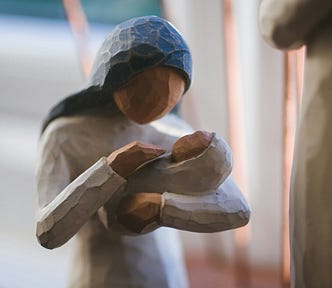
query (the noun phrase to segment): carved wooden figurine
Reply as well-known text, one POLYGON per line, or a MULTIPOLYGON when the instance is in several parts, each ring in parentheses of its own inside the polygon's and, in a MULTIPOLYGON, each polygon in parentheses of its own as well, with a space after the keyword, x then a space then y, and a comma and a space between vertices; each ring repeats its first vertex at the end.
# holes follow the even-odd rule
POLYGON ((297 48, 306 44, 306 50, 304 90, 296 142, 290 202, 290 231, 291 265, 291 287, 319 287, 323 288, 332 287, 332 212, 331 208, 332 198, 332 179, 331 175, 332 161, 332 136, 331 132, 332 120, 332 26, 332 1, 328 0, 265 0, 261 3, 260 16, 260 25, 263 36, 274 46, 283 49, 297 48))
POLYGON ((106 40, 99 51, 88 87, 80 92, 65 99, 52 109, 45 121, 40 143, 40 151, 37 172, 37 236, 42 246, 50 249, 61 246, 76 234, 76 249, 70 287, 187 287, 186 275, 176 230, 160 227, 166 226, 178 229, 201 232, 215 232, 239 227, 248 223, 250 212, 248 206, 234 182, 228 177, 232 167, 232 156, 227 144, 213 133, 198 131, 192 134, 192 130, 174 111, 169 113, 189 87, 191 79, 191 58, 189 50, 181 36, 173 26, 159 17, 150 16, 130 20, 118 25, 106 40))

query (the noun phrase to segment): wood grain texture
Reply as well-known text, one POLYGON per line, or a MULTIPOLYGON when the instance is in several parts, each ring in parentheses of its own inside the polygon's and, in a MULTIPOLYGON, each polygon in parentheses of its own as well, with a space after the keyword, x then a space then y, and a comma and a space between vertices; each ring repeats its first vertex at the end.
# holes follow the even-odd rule
MULTIPOLYGON (((153 194, 158 193, 163 195, 164 192, 169 192, 174 202, 168 202, 174 204, 178 208, 174 209, 167 209, 167 214, 170 211, 176 212, 173 216, 178 219, 172 227, 180 229, 200 232, 209 231, 220 231, 244 225, 248 222, 250 215, 250 210, 245 200, 236 186, 230 179, 228 182, 228 188, 230 194, 220 193, 218 189, 223 189, 222 184, 229 175, 232 169, 232 157, 231 152, 227 144, 213 133, 199 131, 182 137, 178 140, 177 145, 185 142, 189 139, 202 138, 203 135, 205 141, 204 150, 197 155, 197 149, 191 158, 175 163, 171 153, 166 154, 144 165, 127 179, 126 189, 123 191, 124 195, 135 195, 145 192, 153 194), (228 214, 234 214, 234 217, 230 217, 226 221, 227 214, 221 210, 227 211, 229 203, 234 206, 228 214), (199 221, 193 221, 194 218, 200 219, 202 217, 207 220, 203 226, 199 221), (223 197, 232 197, 234 193, 234 201, 224 202, 223 197), (207 223, 209 219, 214 224, 210 227, 207 223), (192 219, 188 219, 188 210, 192 216, 192 219), (187 195, 188 197, 181 198, 181 195, 187 195), (207 142, 211 143, 206 147, 207 142), (188 200, 187 204, 183 199, 188 200), (218 197, 218 193, 223 196, 218 197), (208 201, 212 205, 207 205, 208 201)), ((105 226, 112 229, 118 220, 115 212, 116 206, 115 201, 108 201, 99 212, 105 226)), ((142 232, 149 232, 159 226, 153 225, 142 229, 142 232)), ((192 151, 192 147, 189 145, 187 150, 192 151)), ((151 213, 147 209, 147 214, 151 213)), ((142 219, 144 219, 143 211, 142 219)), ((202 146, 200 143, 200 150, 202 146)))
MULTIPOLYGON (((230 174, 232 170, 233 159, 231 151, 228 145, 224 140, 213 133, 213 138, 207 148, 201 153, 189 159, 179 162, 174 162, 171 153, 167 153, 152 161, 147 165, 138 170, 128 178, 127 188, 131 193, 142 192, 162 193, 166 191, 181 194, 190 194, 201 193, 218 187, 230 174)), ((186 138, 189 136, 183 136, 186 138)))
POLYGON ((175 162, 184 161, 199 155, 210 145, 213 138, 213 134, 205 131, 196 131, 195 133, 182 137, 176 142, 174 144, 172 148, 172 156, 175 162))
POLYGON ((123 177, 127 177, 131 174, 141 165, 165 153, 167 151, 161 147, 155 145, 144 143, 137 141, 128 144, 124 146, 110 154, 107 158, 107 162, 110 167, 118 174, 123 177))
POLYGON ((150 227, 153 223, 155 227, 159 227, 160 219, 160 213, 162 200, 160 194, 152 193, 138 193, 133 195, 129 195, 122 199, 117 210, 117 218, 120 224, 124 225, 128 229, 133 232, 138 233, 142 232, 146 227, 150 227))
POLYGON ((72 182, 51 202, 37 213, 37 237, 41 245, 47 248, 52 249, 60 246, 67 242, 70 238, 76 234, 79 230, 100 207, 107 202, 114 192, 121 189, 126 180, 114 173, 107 163, 106 158, 102 158, 94 165, 87 170, 72 182))
MULTIPOLYGON (((61 246, 66 242, 88 221, 91 216, 115 194, 120 191, 126 181, 121 177, 126 177, 135 171, 139 166, 152 159, 164 153, 165 150, 155 145, 147 144, 135 141, 128 144, 110 154, 107 158, 104 157, 88 169, 72 182, 51 202, 45 207, 38 211, 37 236, 41 245, 47 248, 53 248, 61 246)), ((133 230, 138 230, 138 227, 133 230)))
MULTIPOLYGON (((201 195, 207 192, 200 188, 213 187, 229 173, 232 159, 228 145, 216 134, 209 147, 196 157, 174 164, 170 152, 150 161, 145 165, 139 167, 126 181, 131 181, 130 190, 121 188, 112 193, 112 201, 108 200, 115 209, 127 193, 155 192, 158 187, 161 195, 165 190, 159 188, 166 183, 174 193, 167 193, 161 197, 165 199, 164 211, 161 211, 161 222, 156 226, 154 220, 152 225, 147 225, 137 237, 125 236, 128 231, 119 229, 116 217, 112 219, 110 230, 105 229, 98 216, 93 214, 77 232, 74 265, 70 275, 72 287, 113 287, 124 286, 161 287, 173 283, 170 287, 187 287, 184 268, 181 258, 181 254, 175 229, 155 229, 164 221, 165 225, 172 225, 177 228, 185 227, 206 232, 208 219, 212 220, 213 225, 209 226, 210 231, 230 228, 245 223, 249 215, 249 208, 241 195, 228 187, 225 180, 221 186, 227 193, 212 189, 210 195, 201 195), (172 183, 167 175, 150 168, 160 169, 170 167, 174 178, 172 183), (219 167, 214 174, 205 167, 211 167, 211 160, 213 167, 219 167), (171 269, 165 270, 165 262, 171 269), (212 176, 213 183, 206 179, 212 176), (181 177, 181 171, 188 173, 181 177), (161 181, 156 175, 163 175, 161 181), (152 189, 147 192, 143 187, 152 189), (237 216, 228 218, 229 214, 237 216), (183 196, 177 193, 188 193, 183 196), (168 247, 166 251, 160 247, 168 247), (227 163, 224 169, 222 163, 227 163), (188 178, 192 173, 193 179, 188 178), (226 225, 225 220, 230 222, 226 225)), ((182 119, 173 115, 168 115, 153 125, 139 125, 120 115, 115 116, 106 114, 98 115, 93 114, 80 116, 59 118, 50 124, 45 131, 41 141, 37 178, 38 211, 50 203, 79 175, 90 168, 100 157, 118 149, 135 140, 164 146, 167 151, 171 151, 173 145, 180 136, 190 132, 182 119), (177 127, 177 137, 172 136, 175 132, 177 127)), ((94 207, 94 202, 98 197, 98 193, 93 193, 89 199, 90 205, 94 207)), ((50 236, 61 237, 62 229, 54 229, 55 234, 50 236)), ((106 171, 100 170, 99 178, 111 169, 106 164, 106 171)), ((110 193, 110 189, 106 189, 104 193, 110 193)), ((100 210, 106 210, 104 205, 100 210)))
POLYGON ((126 117, 140 124, 144 124, 160 118, 172 110, 183 94, 185 89, 185 82, 183 77, 175 69, 162 66, 157 66, 148 69, 142 73, 138 74, 127 83, 116 90, 113 94, 114 99, 118 107, 126 117))

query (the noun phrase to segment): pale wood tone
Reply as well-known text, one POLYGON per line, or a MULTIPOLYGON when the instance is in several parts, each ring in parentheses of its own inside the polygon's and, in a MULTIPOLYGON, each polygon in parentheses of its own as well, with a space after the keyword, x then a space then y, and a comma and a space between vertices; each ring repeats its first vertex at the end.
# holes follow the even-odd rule
POLYGON ((103 158, 94 165, 88 169, 72 182, 52 201, 46 206, 41 209, 37 212, 37 229, 36 234, 41 245, 46 248, 52 249, 60 246, 67 242, 70 238, 76 234, 79 230, 101 206, 107 202, 112 195, 114 193, 123 186, 125 180, 113 172, 106 163, 106 158, 103 158))
POLYGON ((302 103, 296 139, 290 196, 290 236, 291 270, 291 287, 299 288, 306 287, 332 287, 332 252, 331 248, 332 238, 331 212, 332 194, 332 178, 330 174, 332 167, 332 136, 331 132, 332 120, 331 108, 332 104, 331 92, 332 74, 332 25, 332 2, 328 0, 263 0, 260 12, 260 19, 263 36, 273 45, 280 48, 298 47, 302 44, 306 44, 305 75, 302 103))
POLYGON ((183 161, 197 156, 203 152, 211 143, 214 136, 213 134, 205 131, 198 131, 194 133, 183 137, 182 137, 173 145, 172 152, 172 156, 175 162, 183 161))
POLYGON ((135 141, 128 144, 110 154, 107 159, 108 165, 118 174, 123 177, 127 177, 131 174, 141 165, 165 153, 166 150, 158 146, 135 141))
POLYGON ((116 90, 113 94, 114 99, 118 107, 126 117, 140 124, 145 124, 162 117, 170 111, 180 99, 185 89, 185 82, 183 78, 175 69, 163 66, 156 66, 145 71, 136 76, 124 85, 116 90))
MULTIPOLYGON (((127 189, 134 193, 145 192, 158 193, 162 193, 166 191, 174 193, 187 194, 192 194, 205 192, 216 188, 231 174, 233 161, 231 151, 228 145, 223 139, 212 133, 213 137, 208 147, 201 153, 183 161, 178 162, 174 162, 172 158, 172 154, 168 153, 160 157, 138 170, 128 177, 127 189)), ((191 135, 181 137, 179 141, 184 138, 191 137, 191 135)))
POLYGON ((41 245, 47 248, 52 248, 59 247, 70 239, 88 220, 101 206, 105 204, 115 192, 122 188, 125 181, 122 177, 126 177, 135 171, 141 165, 154 158, 159 156, 166 151, 158 146, 135 141, 111 153, 107 158, 103 158, 93 166, 82 174, 69 185, 51 202, 45 207, 38 212, 37 232, 37 236, 41 245), (120 176, 115 173, 108 167, 112 167, 120 176))
POLYGON ((331 248, 332 238, 332 212, 331 208, 332 198, 332 179, 331 175, 332 165, 332 137, 331 133, 332 121, 332 115, 331 111, 332 103, 331 93, 332 89, 332 59, 331 55, 332 47, 332 19, 330 16, 329 24, 321 27, 317 27, 315 35, 307 45, 307 56, 305 62, 305 72, 304 91, 295 149, 295 154, 292 175, 290 210, 291 278, 291 287, 332 287, 332 276, 331 272, 332 262, 332 252, 331 248))

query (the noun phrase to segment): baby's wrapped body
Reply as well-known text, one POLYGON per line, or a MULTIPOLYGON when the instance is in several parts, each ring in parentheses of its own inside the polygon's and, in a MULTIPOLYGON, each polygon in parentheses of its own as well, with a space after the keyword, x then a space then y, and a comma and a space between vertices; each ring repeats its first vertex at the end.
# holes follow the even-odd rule
POLYGON ((117 224, 116 210, 118 203, 117 198, 121 199, 125 195, 143 192, 148 193, 160 193, 162 198, 162 205, 159 222, 148 226, 143 232, 148 232, 160 226, 167 226, 183 230, 199 232, 216 232, 236 228, 244 225, 248 222, 250 215, 250 210, 240 191, 229 176, 232 169, 232 157, 230 149, 225 141, 214 133, 200 132, 180 138, 173 146, 173 151, 147 163, 128 178, 125 190, 115 194, 105 206, 108 212, 108 227, 122 230, 117 224), (185 138, 193 139, 193 135, 210 137, 208 146, 200 153, 190 157, 190 148, 185 138))

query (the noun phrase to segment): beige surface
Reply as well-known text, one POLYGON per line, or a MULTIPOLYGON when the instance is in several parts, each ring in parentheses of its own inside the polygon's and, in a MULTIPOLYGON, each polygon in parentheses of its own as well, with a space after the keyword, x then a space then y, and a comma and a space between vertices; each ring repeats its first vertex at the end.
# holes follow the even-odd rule
POLYGON ((330 206, 332 202, 332 179, 330 174, 332 166, 332 136, 331 132, 332 120, 332 100, 331 96, 332 86, 332 16, 332 2, 327 0, 323 1, 305 1, 301 0, 291 1, 279 1, 267 0, 262 2, 260 19, 262 32, 269 42, 279 48, 297 47, 303 43, 307 46, 305 65, 304 91, 296 142, 292 181, 290 210, 291 254, 291 286, 299 288, 308 287, 332 287, 332 251, 331 247, 332 239, 332 211, 330 206))
POLYGON ((304 0, 263 0, 260 6, 260 16, 259 23, 262 36, 273 46, 282 49, 293 48, 297 48, 307 43, 309 38, 314 34, 317 33, 316 29, 324 19, 328 18, 332 8, 332 1, 328 0, 312 0, 308 1, 304 0))
POLYGON ((293 169, 293 180, 291 194, 291 224, 291 257, 292 287, 332 287, 332 251, 331 247, 332 239, 332 212, 331 208, 332 198, 332 137, 331 133, 332 121, 332 92, 332 28, 332 18, 330 18, 329 26, 319 28, 316 35, 307 46, 307 51, 304 92, 302 107, 295 151, 295 157, 293 169))

